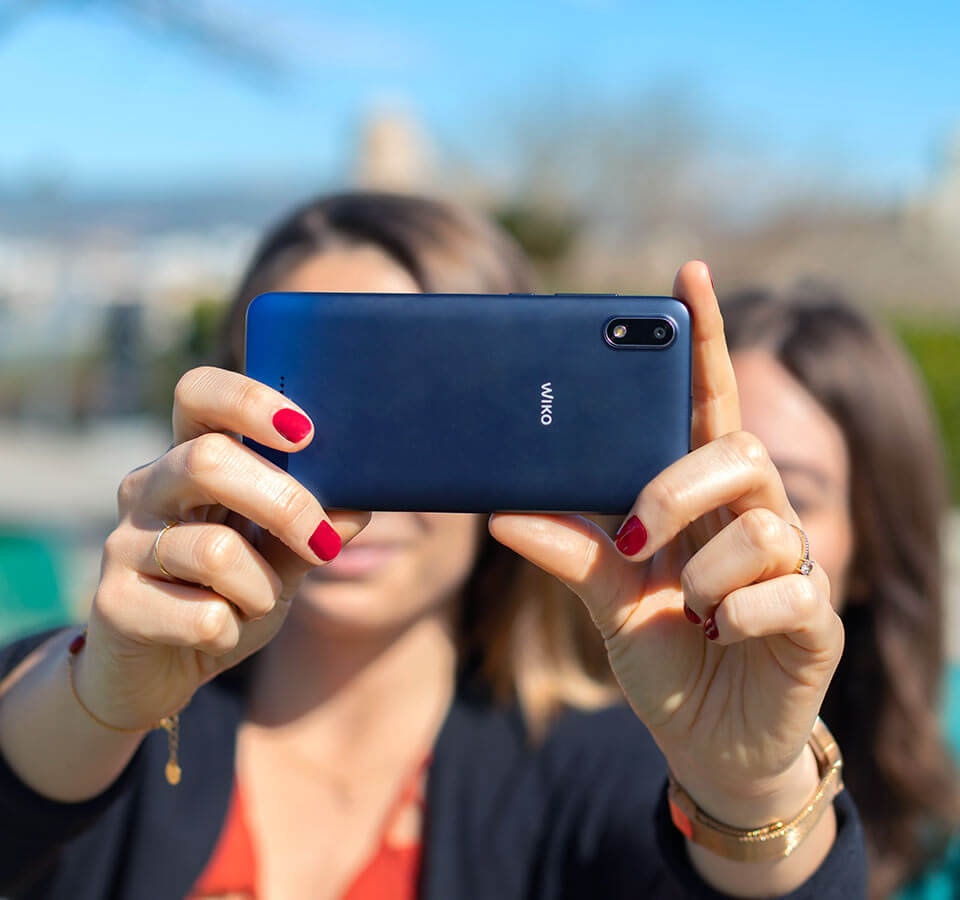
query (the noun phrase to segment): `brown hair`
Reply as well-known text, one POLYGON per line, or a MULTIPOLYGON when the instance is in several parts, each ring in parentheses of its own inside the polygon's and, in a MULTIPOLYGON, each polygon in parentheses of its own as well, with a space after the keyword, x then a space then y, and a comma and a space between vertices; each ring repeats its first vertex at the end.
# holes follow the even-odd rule
POLYGON ((885 899, 943 853, 952 830, 960 823, 960 787, 938 716, 944 660, 942 529, 947 505, 944 461, 929 403, 915 370, 892 338, 828 288, 802 284, 784 295, 754 290, 725 298, 722 309, 729 350, 765 348, 809 391, 842 429, 851 461, 850 498, 855 543, 844 610, 845 650, 823 704, 822 716, 842 747, 846 763, 844 778, 862 817, 867 841, 871 900, 885 899))
MULTIPOLYGON (((274 287, 284 276, 313 255, 350 244, 368 244, 381 249, 409 272, 423 292, 502 293, 533 291, 535 279, 526 257, 510 237, 484 219, 450 203, 415 196, 376 192, 347 192, 321 197, 301 206, 270 230, 259 245, 231 301, 225 321, 219 365, 239 371, 242 364, 244 313, 251 298, 274 287)), ((486 535, 463 591, 458 634, 461 668, 479 675, 478 681, 497 701, 519 700, 531 737, 541 737, 553 716, 566 706, 597 706, 622 696, 614 688, 603 645, 581 601, 562 584, 486 535)), ((241 680, 250 668, 241 664, 242 673, 235 673, 241 680)))

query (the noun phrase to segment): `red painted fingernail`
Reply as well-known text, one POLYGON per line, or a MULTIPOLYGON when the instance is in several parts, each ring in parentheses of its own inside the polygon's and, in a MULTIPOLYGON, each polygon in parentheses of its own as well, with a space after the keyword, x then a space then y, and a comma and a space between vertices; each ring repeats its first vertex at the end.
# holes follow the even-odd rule
POLYGON ((310 547, 321 559, 328 561, 336 557, 342 548, 342 541, 339 535, 328 522, 322 521, 308 541, 310 547))
POLYGON ((275 429, 286 439, 294 443, 299 442, 310 432, 311 426, 310 420, 306 416, 291 408, 280 409, 272 418, 275 429))
POLYGON ((707 638, 711 640, 716 640, 718 636, 718 629, 715 622, 714 617, 710 616, 704 623, 704 631, 707 638))
POLYGON ((691 623, 696 624, 700 624, 702 620, 700 618, 684 601, 683 610, 686 617, 691 623))
POLYGON ((634 555, 642 549, 647 540, 647 531, 638 517, 634 515, 623 523, 616 536, 616 547, 625 555, 634 555))
POLYGON ((73 655, 75 655, 81 651, 85 645, 85 635, 82 633, 75 636, 71 641, 69 645, 69 652, 73 655))

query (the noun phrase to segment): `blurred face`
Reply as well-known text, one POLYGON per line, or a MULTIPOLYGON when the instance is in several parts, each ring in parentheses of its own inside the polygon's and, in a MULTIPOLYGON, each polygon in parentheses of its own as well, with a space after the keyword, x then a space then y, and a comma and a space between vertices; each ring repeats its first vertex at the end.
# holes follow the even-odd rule
POLYGON ((781 475, 789 500, 799 516, 810 543, 810 557, 823 567, 831 582, 833 606, 841 613, 844 605, 848 571, 853 551, 853 531, 849 503, 849 458, 842 430, 807 390, 765 350, 749 350, 731 354, 740 396, 743 428, 754 434, 764 443, 781 475))
MULTIPOLYGON (((472 569, 482 537, 486 532, 484 516, 440 513, 374 512, 371 522, 332 562, 311 571, 290 614, 307 616, 331 626, 358 629, 398 628, 421 616, 439 610, 446 614, 452 613, 456 595, 472 569)), ((383 252, 372 246, 358 246, 332 250, 307 259, 274 287, 283 291, 416 292, 420 289, 410 274, 383 252)))

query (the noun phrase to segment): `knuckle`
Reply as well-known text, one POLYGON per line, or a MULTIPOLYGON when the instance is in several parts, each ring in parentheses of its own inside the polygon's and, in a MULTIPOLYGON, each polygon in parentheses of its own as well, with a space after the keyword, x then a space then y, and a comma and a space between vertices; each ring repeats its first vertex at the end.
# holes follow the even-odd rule
POLYGON ((133 472, 126 475, 120 482, 117 489, 116 499, 118 510, 123 512, 134 505, 139 495, 139 477, 133 472))
POLYGON ((257 617, 261 617, 266 615, 273 610, 279 598, 279 593, 273 590, 273 586, 268 590, 262 591, 258 591, 249 605, 251 609, 248 611, 257 617))
POLYGON ((644 490, 646 504, 662 510, 669 509, 676 501, 677 492, 670 485, 665 478, 659 477, 650 483, 644 490))
POLYGON ((178 380, 173 393, 173 402, 174 412, 178 409, 190 409, 193 405, 193 398, 200 375, 201 369, 191 369, 184 373, 178 380))
POLYGON ((264 405, 264 398, 265 390, 258 382, 244 378, 238 387, 235 403, 236 408, 242 421, 249 421, 254 422, 262 418, 260 412, 264 405))
POLYGON ((837 655, 839 660, 843 653, 845 646, 845 627, 841 616, 834 611, 833 613, 835 628, 837 632, 838 651, 837 655))
POLYGON ((218 432, 208 432, 188 442, 184 460, 184 466, 187 472, 193 477, 205 475, 223 465, 226 460, 234 451, 233 441, 225 435, 218 432))
POLYGON ((231 617, 230 612, 225 602, 217 602, 210 605, 199 617, 195 626, 195 643, 214 649, 222 649, 229 641, 228 625, 231 617))
POLYGON ((769 455, 767 449, 761 440, 751 432, 740 430, 729 434, 725 437, 733 452, 739 458, 749 466, 755 468, 765 468, 769 462, 769 455))
POLYGON ((743 614, 743 607, 736 595, 726 597, 720 608, 723 616, 726 628, 731 632, 739 636, 751 636, 749 630, 750 624, 743 614))
POLYGON ((813 568, 810 576, 813 580, 821 582, 823 594, 830 600, 832 606, 833 586, 829 576, 823 566, 814 562, 813 568))
MULTIPOLYGON (((697 586, 699 579, 697 568, 692 560, 685 565, 681 571, 680 577, 681 589, 684 597, 687 601, 694 600, 698 597, 698 591, 697 586)), ((688 601, 688 605, 693 609, 693 604, 688 601)))
POLYGON ((196 543, 196 557, 198 565, 203 571, 215 574, 221 574, 229 571, 240 562, 242 553, 237 534, 230 529, 215 527, 208 530, 196 543))
POLYGON ((281 600, 284 590, 284 584, 283 580, 276 570, 272 566, 268 566, 268 577, 270 584, 270 595, 271 607, 281 600))
POLYGON ((291 482, 283 485, 276 497, 275 502, 279 524, 286 529, 292 527, 298 520, 312 505, 310 497, 297 485, 291 482))
POLYGON ((576 569, 575 578, 577 582, 582 582, 589 579, 596 566, 599 556, 599 546, 598 542, 594 540, 589 540, 586 544, 580 556, 576 569))
POLYGON ((820 603, 820 598, 815 586, 808 576, 798 575, 789 580, 793 582, 790 594, 790 602, 795 615, 799 620, 808 620, 816 614, 820 603))
POLYGON ((128 538, 124 531, 123 526, 120 525, 109 533, 105 539, 103 553, 104 560, 107 562, 119 561, 125 558, 128 544, 128 538))
POLYGON ((748 544, 755 549, 762 551, 767 551, 771 548, 777 546, 783 537, 783 530, 781 520, 773 511, 765 508, 752 508, 741 514, 738 518, 741 530, 748 544))
POLYGON ((209 377, 213 370, 211 366, 200 366, 189 370, 180 377, 174 389, 174 402, 175 406, 188 407, 192 405, 194 396, 200 383, 209 377))
POLYGON ((108 573, 101 579, 94 596, 92 604, 98 615, 111 624, 115 624, 116 614, 120 607, 122 591, 117 578, 108 573))

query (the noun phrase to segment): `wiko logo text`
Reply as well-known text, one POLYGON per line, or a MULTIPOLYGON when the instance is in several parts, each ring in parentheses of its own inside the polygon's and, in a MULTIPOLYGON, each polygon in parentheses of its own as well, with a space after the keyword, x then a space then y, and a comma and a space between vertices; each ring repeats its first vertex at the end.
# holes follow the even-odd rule
POLYGON ((549 426, 552 422, 552 411, 553 399, 552 382, 547 382, 541 386, 541 400, 540 421, 542 425, 549 426))

